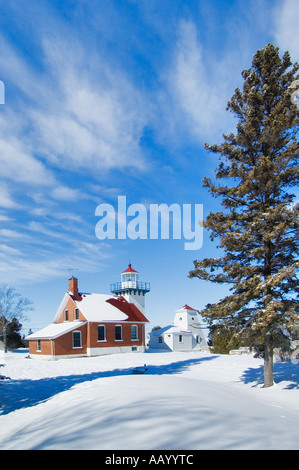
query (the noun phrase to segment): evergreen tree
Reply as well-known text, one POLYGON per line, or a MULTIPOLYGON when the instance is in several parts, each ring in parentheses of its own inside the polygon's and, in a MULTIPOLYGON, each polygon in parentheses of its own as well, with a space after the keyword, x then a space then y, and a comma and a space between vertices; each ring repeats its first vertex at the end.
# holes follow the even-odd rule
POLYGON ((16 348, 24 347, 25 345, 20 334, 20 331, 22 327, 22 324, 15 318, 13 318, 11 322, 8 322, 5 318, 1 317, 0 320, 0 338, 4 340, 5 340, 4 335, 4 331, 6 334, 6 346, 9 348, 18 349, 16 348))
POLYGON ((234 333, 228 331, 220 325, 213 325, 210 330, 209 339, 210 339, 212 352, 216 354, 227 354, 233 349, 238 349, 241 345, 240 339, 235 337, 234 333))
MULTIPOLYGON (((7 352, 8 344, 8 338, 9 328, 11 328, 10 332, 17 331, 21 328, 19 321, 20 320, 26 319, 26 312, 32 309, 32 303, 30 299, 25 298, 18 294, 15 288, 7 285, 2 285, 0 288, 0 331, 2 335, 4 344, 4 351, 7 352)), ((17 336, 13 335, 15 340, 17 336)))
POLYGON ((293 188, 299 185, 299 147, 297 138, 299 127, 299 110, 293 97, 294 82, 298 76, 299 63, 292 64, 288 51, 281 58, 278 49, 269 43, 264 49, 258 50, 254 56, 251 68, 242 72, 244 82, 242 91, 237 88, 227 107, 238 119, 236 134, 223 135, 224 141, 221 145, 205 145, 206 149, 220 156, 220 163, 215 173, 219 186, 206 177, 202 183, 214 197, 220 197, 223 211, 209 214, 203 225, 211 232, 210 238, 220 240, 221 257, 194 261, 194 270, 190 271, 189 276, 220 284, 225 283, 231 285, 230 294, 217 303, 208 305, 200 314, 210 319, 210 325, 220 325, 240 340, 244 339, 252 345, 262 344, 264 363, 264 388, 273 385, 273 348, 287 330, 298 328, 298 269, 299 265, 298 248, 299 207, 294 202, 293 188))

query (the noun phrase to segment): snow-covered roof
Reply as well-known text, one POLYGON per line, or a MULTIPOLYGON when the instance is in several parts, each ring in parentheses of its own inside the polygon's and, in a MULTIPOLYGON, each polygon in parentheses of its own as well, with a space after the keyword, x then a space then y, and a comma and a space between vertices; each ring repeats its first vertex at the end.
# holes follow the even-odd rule
POLYGON ((72 299, 83 315, 86 320, 90 322, 119 321, 149 322, 134 304, 129 303, 122 297, 117 297, 105 294, 81 293, 76 296, 66 293, 58 309, 54 318, 53 323, 59 322, 59 320, 68 301, 72 299))
POLYGON ((75 321, 75 322, 53 323, 38 331, 37 332, 27 336, 25 339, 27 340, 40 339, 53 339, 60 336, 61 335, 73 330, 83 325, 86 322, 79 321, 75 321))
POLYGON ((193 334, 189 331, 183 330, 180 328, 176 326, 172 325, 168 325, 168 326, 155 330, 150 333, 151 334, 155 336, 159 336, 165 333, 171 334, 175 333, 182 334, 193 334))
POLYGON ((74 300, 77 306, 80 310, 86 319, 86 320, 91 322, 94 321, 123 321, 128 319, 128 315, 127 315, 116 307, 107 301, 111 299, 111 295, 99 294, 82 294, 82 301, 74 300))
POLYGON ((178 310, 189 310, 197 312, 196 311, 196 310, 188 305, 186 304, 182 307, 180 307, 182 308, 178 310))

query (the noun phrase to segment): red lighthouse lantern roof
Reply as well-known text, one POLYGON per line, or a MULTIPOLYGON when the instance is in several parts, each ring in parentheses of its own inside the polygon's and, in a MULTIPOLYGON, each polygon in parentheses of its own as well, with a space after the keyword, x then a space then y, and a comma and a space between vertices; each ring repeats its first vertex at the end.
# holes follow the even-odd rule
POLYGON ((134 270, 131 266, 131 264, 129 264, 127 269, 120 274, 129 273, 138 273, 138 271, 134 270))

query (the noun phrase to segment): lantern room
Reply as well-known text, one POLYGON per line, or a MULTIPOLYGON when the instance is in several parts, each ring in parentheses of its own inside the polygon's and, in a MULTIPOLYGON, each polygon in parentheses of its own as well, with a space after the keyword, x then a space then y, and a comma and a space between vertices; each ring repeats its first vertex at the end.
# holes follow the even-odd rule
POLYGON ((128 302, 132 302, 139 308, 142 313, 144 313, 145 304, 144 299, 145 294, 150 291, 150 283, 146 282, 141 282, 139 279, 139 272, 132 268, 131 264, 129 264, 127 269, 121 273, 121 282, 114 283, 110 285, 110 289, 113 294, 117 296, 123 296, 128 302))
POLYGON ((127 269, 121 273, 121 285, 122 289, 127 288, 138 288, 139 280, 139 275, 138 271, 134 270, 131 265, 132 264, 129 264, 127 269))

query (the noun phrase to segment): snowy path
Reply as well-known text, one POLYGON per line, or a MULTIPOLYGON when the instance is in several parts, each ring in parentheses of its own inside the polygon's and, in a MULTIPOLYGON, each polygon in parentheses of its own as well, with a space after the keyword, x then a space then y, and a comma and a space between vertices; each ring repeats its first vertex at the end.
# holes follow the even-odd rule
POLYGON ((276 364, 278 382, 272 389, 262 389, 259 384, 262 362, 249 356, 216 356, 197 353, 146 353, 128 355, 44 362, 25 359, 21 354, 10 354, 2 371, 13 380, 0 384, 0 394, 2 413, 0 417, 0 449, 168 449, 184 450, 207 449, 299 449, 298 366, 291 364, 276 364), (146 375, 132 375, 132 368, 147 363, 150 367, 146 375))

